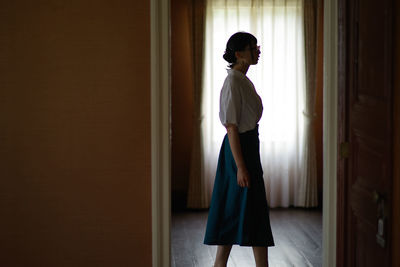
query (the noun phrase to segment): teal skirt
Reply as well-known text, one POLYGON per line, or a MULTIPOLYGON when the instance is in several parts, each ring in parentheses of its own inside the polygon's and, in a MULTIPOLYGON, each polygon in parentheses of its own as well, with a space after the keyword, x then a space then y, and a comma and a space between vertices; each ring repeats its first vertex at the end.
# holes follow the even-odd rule
POLYGON ((246 166, 250 175, 250 188, 244 187, 240 187, 237 182, 237 168, 230 147, 228 136, 225 135, 220 151, 216 175, 208 217, 204 243, 208 245, 230 245, 237 244, 243 246, 274 246, 274 242, 271 230, 269 216, 269 208, 267 203, 263 177, 263 173, 260 160, 259 146, 258 127, 254 128, 256 129, 239 134, 242 152, 246 166))

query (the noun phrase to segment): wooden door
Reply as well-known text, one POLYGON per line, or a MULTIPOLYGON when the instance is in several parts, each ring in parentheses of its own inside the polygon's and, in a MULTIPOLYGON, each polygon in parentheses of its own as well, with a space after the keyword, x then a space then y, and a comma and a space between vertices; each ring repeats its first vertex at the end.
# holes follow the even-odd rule
POLYGON ((339 133, 338 228, 338 266, 346 266, 350 267, 359 266, 390 266, 391 262, 391 206, 392 194, 391 190, 392 180, 392 76, 393 65, 392 53, 392 0, 361 0, 347 1, 339 0, 339 133))

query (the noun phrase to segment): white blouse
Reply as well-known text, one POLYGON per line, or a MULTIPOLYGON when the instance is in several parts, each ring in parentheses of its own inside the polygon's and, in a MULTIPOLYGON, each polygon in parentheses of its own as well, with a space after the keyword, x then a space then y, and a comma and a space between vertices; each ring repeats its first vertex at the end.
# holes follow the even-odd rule
POLYGON ((219 115, 222 125, 233 124, 237 125, 239 133, 242 133, 254 129, 262 116, 263 108, 261 99, 257 93, 253 84, 247 77, 246 75, 239 71, 232 69, 228 69, 228 75, 225 80, 220 95, 220 110, 219 115))

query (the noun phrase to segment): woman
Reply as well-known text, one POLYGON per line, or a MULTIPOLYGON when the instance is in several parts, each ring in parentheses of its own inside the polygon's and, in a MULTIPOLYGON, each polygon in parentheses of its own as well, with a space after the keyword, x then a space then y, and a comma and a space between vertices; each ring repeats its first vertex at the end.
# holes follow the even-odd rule
POLYGON ((263 109, 261 99, 258 95, 251 81, 247 78, 246 74, 250 66, 258 63, 260 48, 257 44, 257 40, 253 35, 243 32, 238 32, 231 36, 227 43, 225 53, 223 57, 229 64, 228 74, 223 85, 220 96, 220 119, 227 131, 220 151, 216 176, 208 218, 204 243, 210 245, 218 245, 215 266, 226 266, 229 254, 234 243, 243 246, 252 246, 257 267, 263 267, 268 266, 268 247, 274 245, 269 218, 269 208, 267 203, 259 151, 258 125, 263 109))

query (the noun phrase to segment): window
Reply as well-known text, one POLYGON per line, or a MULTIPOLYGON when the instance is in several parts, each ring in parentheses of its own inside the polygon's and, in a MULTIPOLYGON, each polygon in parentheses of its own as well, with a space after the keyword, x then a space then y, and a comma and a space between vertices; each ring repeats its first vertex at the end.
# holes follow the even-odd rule
POLYGON ((299 173, 298 169, 301 163, 304 116, 303 112, 304 104, 305 74, 304 43, 302 0, 271 1, 262 0, 256 1, 242 0, 238 1, 224 0, 208 0, 207 5, 205 43, 205 54, 202 111, 203 115, 202 130, 204 145, 204 175, 209 181, 209 191, 211 193, 219 149, 226 131, 219 121, 219 96, 221 87, 226 76, 227 63, 222 57, 227 41, 232 34, 238 31, 246 31, 255 35, 261 48, 261 55, 258 65, 250 67, 247 75, 254 84, 258 93, 262 98, 264 110, 260 125, 261 156, 267 193, 271 206, 290 206, 293 202, 297 177, 299 173))

